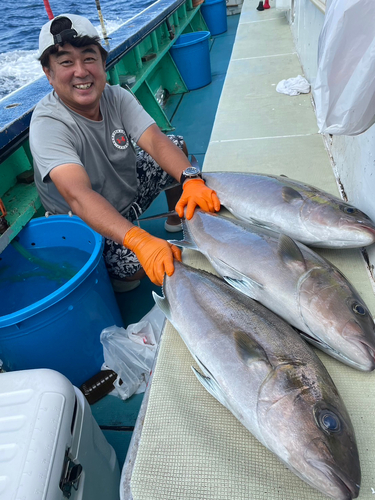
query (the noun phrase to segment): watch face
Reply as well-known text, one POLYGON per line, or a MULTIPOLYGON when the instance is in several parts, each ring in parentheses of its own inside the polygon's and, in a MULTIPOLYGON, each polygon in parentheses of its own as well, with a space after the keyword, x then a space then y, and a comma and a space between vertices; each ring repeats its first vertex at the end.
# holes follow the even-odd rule
POLYGON ((185 176, 189 176, 196 175, 200 173, 200 170, 195 167, 191 166, 191 167, 186 168, 183 173, 185 176))

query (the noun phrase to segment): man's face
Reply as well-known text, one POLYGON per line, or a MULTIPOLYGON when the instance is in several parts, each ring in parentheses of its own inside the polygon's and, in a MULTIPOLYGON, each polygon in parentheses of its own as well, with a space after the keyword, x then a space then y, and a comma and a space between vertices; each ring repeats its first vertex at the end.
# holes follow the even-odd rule
POLYGON ((61 100, 69 107, 76 112, 90 119, 95 120, 100 119, 100 111, 99 102, 106 83, 106 73, 99 49, 96 45, 90 45, 78 48, 66 43, 63 47, 59 47, 57 54, 50 55, 50 68, 43 68, 47 78, 61 100))

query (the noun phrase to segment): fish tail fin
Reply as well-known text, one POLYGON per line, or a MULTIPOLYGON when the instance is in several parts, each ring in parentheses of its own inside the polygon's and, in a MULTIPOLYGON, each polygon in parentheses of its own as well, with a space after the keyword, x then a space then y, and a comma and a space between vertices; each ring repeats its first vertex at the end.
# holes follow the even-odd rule
POLYGON ((188 224, 184 218, 182 221, 183 232, 184 238, 183 240, 168 240, 169 243, 184 248, 188 248, 190 249, 199 251, 199 250, 189 230, 188 225, 188 224))
POLYGON ((171 318, 171 314, 170 305, 167 299, 167 298, 159 296, 153 290, 152 295, 154 300, 156 304, 159 308, 165 315, 169 320, 171 318))

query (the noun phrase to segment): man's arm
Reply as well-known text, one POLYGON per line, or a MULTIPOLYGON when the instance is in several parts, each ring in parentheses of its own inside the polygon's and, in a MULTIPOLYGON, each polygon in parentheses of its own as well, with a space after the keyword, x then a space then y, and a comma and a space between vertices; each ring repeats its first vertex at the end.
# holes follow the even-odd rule
POLYGON ((164 170, 179 182, 183 171, 190 166, 191 166, 186 156, 166 135, 162 133, 157 125, 153 124, 145 130, 138 141, 138 145, 152 157, 160 166, 164 170))
MULTIPOLYGON (((147 128, 138 141, 138 145, 153 157, 163 170, 180 182, 182 172, 191 165, 190 164, 185 154, 166 137, 155 124, 147 128)), ((175 208, 178 214, 181 218, 185 215, 187 219, 192 219, 195 209, 198 205, 204 211, 214 212, 220 210, 220 202, 216 194, 216 192, 207 187, 202 179, 186 180, 183 184, 183 193, 175 208)))
POLYGON ((54 184, 71 208, 72 212, 83 220, 91 227, 100 234, 120 244, 123 244, 124 237, 127 231, 135 226, 126 219, 104 198, 93 190, 88 176, 83 167, 77 164, 64 164, 52 169, 49 175, 54 184))
POLYGON ((181 250, 164 240, 155 237, 131 223, 126 219, 105 199, 93 190, 88 176, 83 167, 77 164, 64 164, 51 170, 50 177, 59 191, 71 208, 74 214, 78 216, 100 234, 118 243, 127 247, 134 252, 143 268, 153 283, 162 285, 165 271, 168 275, 173 275, 174 267, 173 262, 174 258, 181 261, 181 250))

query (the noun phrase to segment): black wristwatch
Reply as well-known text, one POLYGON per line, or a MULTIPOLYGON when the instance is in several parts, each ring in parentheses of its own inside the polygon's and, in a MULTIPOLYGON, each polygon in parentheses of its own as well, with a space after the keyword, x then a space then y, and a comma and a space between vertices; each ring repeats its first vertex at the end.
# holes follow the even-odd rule
POLYGON ((181 186, 186 180, 195 179, 202 179, 202 175, 201 171, 197 168, 192 166, 190 166, 183 171, 181 175, 180 182, 181 186))

